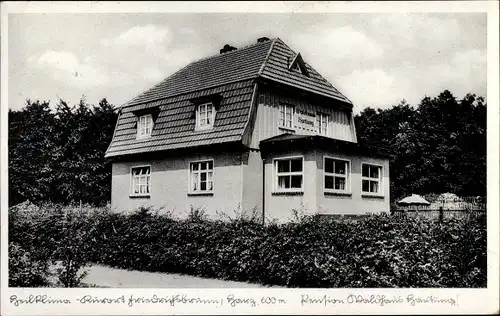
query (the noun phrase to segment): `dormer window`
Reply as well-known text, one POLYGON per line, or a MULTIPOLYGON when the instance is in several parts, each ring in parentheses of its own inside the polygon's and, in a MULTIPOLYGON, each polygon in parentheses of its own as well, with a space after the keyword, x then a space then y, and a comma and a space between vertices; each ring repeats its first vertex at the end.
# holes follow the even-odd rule
POLYGON ((205 104, 201 104, 197 105, 196 116, 196 129, 201 130, 213 128, 215 116, 215 111, 214 107, 212 103, 203 103, 205 104))
POLYGON ((145 115, 139 116, 138 120, 137 129, 137 138, 143 138, 150 137, 152 132, 153 126, 153 119, 152 114, 147 114, 145 115))
POLYGON ((292 61, 290 65, 289 66, 289 70, 299 72, 306 76, 309 76, 309 72, 308 71, 305 63, 300 53, 298 53, 292 61))

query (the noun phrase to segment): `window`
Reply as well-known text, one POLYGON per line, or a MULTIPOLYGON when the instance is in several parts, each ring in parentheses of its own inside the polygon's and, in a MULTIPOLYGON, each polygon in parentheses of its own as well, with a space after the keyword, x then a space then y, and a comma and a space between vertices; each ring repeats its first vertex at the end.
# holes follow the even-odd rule
POLYGON ((215 110, 212 103, 204 103, 206 104, 201 104, 197 106, 196 117, 196 125, 197 129, 205 129, 212 128, 214 123, 215 115, 215 110))
POLYGON ((317 132, 322 135, 327 135, 328 131, 328 127, 329 115, 324 114, 320 113, 317 113, 316 118, 317 128, 317 132))
POLYGON ((285 104, 280 104, 280 118, 279 125, 282 127, 288 128, 292 128, 294 109, 295 108, 291 105, 285 104))
POLYGON ((370 194, 381 194, 381 182, 382 168, 381 166, 366 164, 362 164, 362 192, 370 194))
POLYGON ((350 161, 325 157, 324 162, 324 189, 327 191, 345 193, 350 193, 350 161))
POLYGON ((132 182, 131 195, 150 195, 151 189, 150 166, 142 166, 138 167, 134 167, 131 169, 132 177, 132 182))
POLYGON ((208 193, 213 192, 213 173, 214 171, 213 166, 213 162, 211 159, 210 161, 190 162, 190 193, 208 193))
POLYGON ((153 126, 153 119, 151 114, 147 114, 149 115, 144 115, 140 116, 138 120, 137 133, 137 137, 140 138, 146 137, 150 137, 152 132, 153 126))
POLYGON ((296 157, 292 158, 275 159, 275 163, 276 185, 276 191, 300 191, 303 187, 303 157, 296 157))

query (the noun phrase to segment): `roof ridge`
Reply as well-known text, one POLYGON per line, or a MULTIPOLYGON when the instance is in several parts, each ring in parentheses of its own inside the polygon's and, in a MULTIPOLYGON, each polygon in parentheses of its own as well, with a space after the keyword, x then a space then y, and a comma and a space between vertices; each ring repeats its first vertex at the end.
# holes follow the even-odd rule
POLYGON ((124 107, 127 105, 135 105, 143 103, 143 102, 134 103, 133 101, 140 96, 149 91, 160 85, 164 82, 177 74, 186 68, 190 65, 194 63, 195 62, 191 62, 173 73, 174 74, 169 75, 159 82, 148 89, 138 94, 134 97, 120 106, 120 107, 124 107))
MULTIPOLYGON (((232 53, 240 51, 259 45, 269 42, 267 40, 263 42, 259 42, 247 45, 232 51, 221 54, 216 54, 206 57, 201 58, 193 61, 187 64, 183 67, 173 73, 173 74, 169 75, 159 82, 148 89, 136 95, 128 101, 122 104, 119 108, 131 105, 137 105, 145 102, 134 102, 134 100, 145 93, 152 90, 156 87, 162 84, 167 80, 170 79, 180 72, 188 67, 200 62, 213 58, 220 56, 225 56, 232 53)), ((275 40, 279 38, 275 38, 268 40, 273 42, 270 46, 273 46, 275 40)), ((267 61, 268 54, 266 55, 266 59, 263 64, 267 61)), ((260 71, 257 76, 257 78, 260 74, 260 71)), ((267 53, 270 54, 271 50, 267 53)))
MULTIPOLYGON (((247 45, 240 48, 238 48, 232 51, 227 52, 220 54, 216 54, 209 56, 201 58, 192 62, 188 64, 188 66, 202 61, 221 56, 226 56, 233 53, 242 51, 243 50, 259 45, 261 45, 267 43, 268 41, 263 41, 265 42, 259 42, 247 45)), ((269 41, 274 41, 276 39, 270 39, 269 41)))
POLYGON ((257 76, 259 77, 262 73, 272 52, 276 42, 280 38, 274 38, 276 39, 272 39, 272 42, 264 60, 258 72, 257 76))
MULTIPOLYGON (((353 104, 351 100, 344 95, 341 91, 322 75, 308 62, 304 61, 305 64, 309 65, 310 68, 318 75, 319 75, 322 80, 328 85, 335 90, 343 97, 352 104, 353 104)), ((301 52, 297 53, 287 44, 282 40, 278 38, 277 38, 283 45, 297 55, 301 52)))

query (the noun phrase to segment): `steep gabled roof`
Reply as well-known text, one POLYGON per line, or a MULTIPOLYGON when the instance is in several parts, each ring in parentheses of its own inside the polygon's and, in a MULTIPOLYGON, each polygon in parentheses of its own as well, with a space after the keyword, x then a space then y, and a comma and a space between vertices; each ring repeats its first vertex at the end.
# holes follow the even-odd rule
POLYGON ((201 59, 189 64, 150 89, 141 94, 129 102, 129 104, 135 104, 153 101, 158 99, 195 91, 253 78, 257 77, 258 73, 266 59, 272 45, 272 41, 267 41, 225 53, 201 59))
POLYGON ((278 37, 274 42, 269 58, 267 59, 260 76, 268 79, 288 85, 311 92, 329 97, 346 103, 352 106, 352 102, 342 94, 306 62, 305 65, 309 76, 305 76, 299 72, 289 70, 289 61, 295 61, 297 54, 280 39, 278 37))
POLYGON ((252 78, 262 77, 312 92, 317 93, 351 104, 352 103, 308 64, 304 62, 301 56, 292 51, 281 39, 278 38, 262 42, 222 54, 204 58, 189 64, 153 87, 128 102, 129 105, 153 101, 181 94, 252 78), (305 65, 308 76, 304 76, 299 72, 289 70, 290 63, 300 63, 300 67, 305 65))
POLYGON ((352 107, 351 102, 306 63, 281 40, 278 38, 199 60, 189 64, 175 73, 122 106, 112 141, 106 153, 107 157, 206 145, 228 142, 241 142, 249 119, 256 78, 261 78, 290 86, 334 99, 352 107), (194 130, 195 120, 195 104, 192 99, 217 94, 222 98, 216 113, 214 128, 208 131, 198 132, 194 130), (152 108, 159 108, 151 137, 144 139, 136 139, 136 113, 152 108), (289 64, 295 60, 302 67, 306 67, 307 76, 301 72, 289 69, 289 64))

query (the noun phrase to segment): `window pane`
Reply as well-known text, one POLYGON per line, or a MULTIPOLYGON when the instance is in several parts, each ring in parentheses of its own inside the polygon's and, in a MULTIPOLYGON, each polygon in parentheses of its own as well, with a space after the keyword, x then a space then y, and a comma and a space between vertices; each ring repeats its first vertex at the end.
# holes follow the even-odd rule
POLYGON ((302 160, 301 158, 299 159, 292 159, 291 162, 291 171, 294 172, 298 172, 302 171, 302 160))
POLYGON ((370 192, 377 193, 379 192, 379 186, 378 181, 370 181, 370 192))
POLYGON ((203 170, 206 170, 207 165, 206 162, 201 162, 200 164, 201 168, 199 169, 203 170))
POLYGON ((191 166, 192 166, 192 170, 194 170, 194 171, 198 170, 199 165, 197 164, 199 163, 192 163, 191 166))
POLYGON ((209 181, 213 181, 213 172, 208 172, 207 175, 208 175, 207 180, 209 181))
POLYGON ((329 173, 333 173, 333 160, 328 158, 325 159, 325 164, 324 169, 325 167, 325 172, 329 173))
POLYGON ((335 179, 331 176, 325 176, 325 189, 333 189, 334 187, 334 183, 333 179, 335 179))
POLYGON ((202 172, 201 174, 200 172, 200 177, 201 181, 206 181, 207 179, 207 174, 206 172, 202 172))
POLYGON ((282 105, 280 105, 280 125, 283 126, 285 125, 285 107, 282 105))
POLYGON ((209 161, 208 164, 208 168, 209 170, 213 170, 213 161, 209 161))
POLYGON ((290 177, 288 176, 279 176, 278 179, 278 188, 281 189, 285 189, 290 188, 290 177))
POLYGON ((337 161, 339 160, 335 161, 335 173, 340 174, 346 174, 347 163, 343 161, 337 161))
POLYGON ((214 182, 211 181, 207 182, 208 186, 208 190, 211 191, 213 190, 213 183, 214 182))
POLYGON ((205 191, 207 187, 206 184, 206 182, 202 182, 204 181, 200 182, 200 189, 201 191, 205 191))
POLYGON ((362 180, 362 191, 365 192, 370 192, 369 189, 369 181, 367 180, 362 180))
POLYGON ((379 178, 379 171, 380 167, 372 166, 370 169, 370 177, 373 178, 379 178))
POLYGON ((192 190, 194 191, 198 190, 198 173, 193 173, 192 176, 192 190))
POLYGON ((278 167, 278 171, 279 173, 284 172, 289 172, 290 170, 290 165, 289 160, 279 160, 277 161, 278 167))
POLYGON ((345 190, 345 178, 335 177, 335 189, 338 190, 345 190))
POLYGON ((302 175, 294 175, 292 176, 291 177, 291 188, 302 188, 302 175))
POLYGON ((362 166, 362 176, 365 177, 369 177, 369 169, 370 169, 368 165, 364 164, 362 166))

